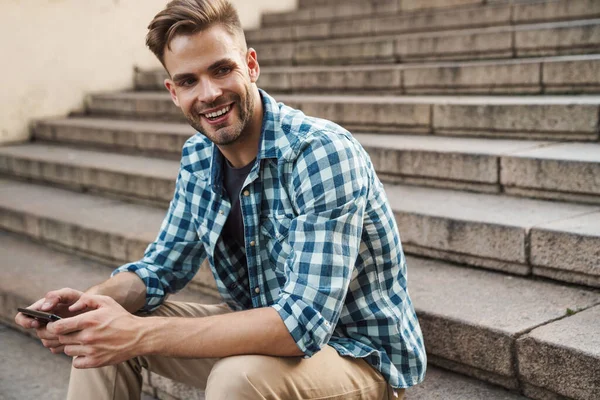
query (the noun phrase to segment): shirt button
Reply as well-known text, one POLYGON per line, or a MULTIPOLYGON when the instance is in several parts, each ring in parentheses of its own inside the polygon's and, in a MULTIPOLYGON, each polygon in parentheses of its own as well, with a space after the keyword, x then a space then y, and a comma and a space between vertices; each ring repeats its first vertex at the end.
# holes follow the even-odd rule
POLYGON ((250 246, 254 247, 256 244, 256 242, 255 241, 251 241, 250 244, 250 246))
POLYGON ((247 190, 246 190, 243 192, 244 196, 248 197, 250 194, 251 193, 247 190))
POLYGON ((219 210, 219 214, 224 215, 224 211, 223 210, 219 210))
POLYGON ((260 288, 258 287, 255 288, 255 293, 258 294, 260 293, 260 288))

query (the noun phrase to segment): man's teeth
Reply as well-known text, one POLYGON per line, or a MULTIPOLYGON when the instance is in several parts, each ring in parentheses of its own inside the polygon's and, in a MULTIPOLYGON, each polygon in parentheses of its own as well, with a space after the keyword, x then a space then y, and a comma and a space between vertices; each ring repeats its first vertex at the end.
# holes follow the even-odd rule
POLYGON ((204 114, 207 118, 216 118, 226 113, 230 110, 231 106, 226 106, 228 107, 225 107, 212 113, 204 114))

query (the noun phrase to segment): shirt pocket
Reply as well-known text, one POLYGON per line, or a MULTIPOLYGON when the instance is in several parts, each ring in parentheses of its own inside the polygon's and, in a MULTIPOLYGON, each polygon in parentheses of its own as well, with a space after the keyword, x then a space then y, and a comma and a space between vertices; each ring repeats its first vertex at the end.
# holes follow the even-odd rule
POLYGON ((271 267, 279 276, 283 276, 284 272, 284 265, 290 254, 291 250, 288 239, 289 232, 292 221, 290 217, 284 214, 278 214, 276 215, 269 215, 261 217, 261 222, 260 231, 262 235, 263 247, 266 253, 265 255, 271 267))

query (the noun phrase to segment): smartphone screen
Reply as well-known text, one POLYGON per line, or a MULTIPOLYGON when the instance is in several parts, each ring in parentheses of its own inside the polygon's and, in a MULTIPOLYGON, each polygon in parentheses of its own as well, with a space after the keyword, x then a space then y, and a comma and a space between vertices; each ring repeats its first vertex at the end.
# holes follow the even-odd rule
POLYGON ((48 322, 55 321, 57 321, 61 319, 60 317, 54 314, 44 312, 25 308, 18 308, 18 311, 26 315, 36 319, 48 322))

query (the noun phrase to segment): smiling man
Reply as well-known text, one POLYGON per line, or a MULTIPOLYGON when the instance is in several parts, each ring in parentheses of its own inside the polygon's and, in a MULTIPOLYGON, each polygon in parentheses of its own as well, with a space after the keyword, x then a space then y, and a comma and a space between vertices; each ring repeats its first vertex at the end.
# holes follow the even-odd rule
POLYGON ((64 318, 44 326, 18 313, 15 321, 27 328, 35 328, 46 348, 74 357, 69 392, 69 399, 139 399, 143 368, 205 390, 208 399, 374 399, 403 398, 405 388, 419 383, 424 378, 426 359, 421 332, 407 288, 406 264, 393 214, 367 153, 348 131, 329 121, 309 117, 276 101, 256 85, 260 71, 256 51, 248 49, 236 11, 227 0, 174 0, 150 23, 147 43, 170 75, 164 82, 172 98, 198 133, 185 142, 173 199, 157 237, 141 260, 119 267, 108 280, 84 293, 69 288, 50 292, 30 308, 55 312, 64 318), (211 305, 165 301, 166 296, 185 287, 207 258, 224 303, 211 305))

